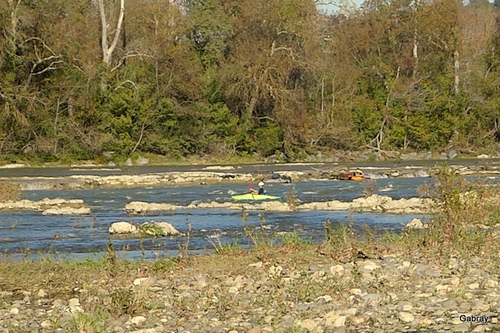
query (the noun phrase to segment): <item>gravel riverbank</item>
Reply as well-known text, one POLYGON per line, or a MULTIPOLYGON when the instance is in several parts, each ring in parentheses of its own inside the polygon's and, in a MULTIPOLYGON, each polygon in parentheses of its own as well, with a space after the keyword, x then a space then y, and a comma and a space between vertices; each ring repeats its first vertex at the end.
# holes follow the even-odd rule
POLYGON ((92 268, 42 263, 36 264, 6 263, 1 270, 1 291, 0 332, 133 332, 137 333, 174 332, 252 333, 269 332, 500 332, 498 321, 500 298, 500 287, 498 281, 498 268, 488 257, 474 256, 465 260, 453 255, 445 257, 399 252, 386 247, 360 251, 354 256, 344 256, 329 247, 308 245, 290 245, 284 247, 244 251, 227 254, 215 254, 185 259, 179 262, 167 261, 137 265, 118 263, 92 268), (16 276, 23 268, 43 271, 44 280, 37 281, 27 276, 16 276))

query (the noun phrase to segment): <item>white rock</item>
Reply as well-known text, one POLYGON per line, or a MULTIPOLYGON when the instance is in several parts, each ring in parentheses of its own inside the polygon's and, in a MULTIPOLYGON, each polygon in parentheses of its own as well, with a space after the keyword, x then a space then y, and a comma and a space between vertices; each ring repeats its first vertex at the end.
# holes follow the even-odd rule
POLYGON ((350 309, 343 310, 342 309, 341 314, 348 316, 355 316, 357 314, 358 310, 357 308, 348 308, 350 309))
POLYGON ((137 232, 137 227, 128 222, 114 222, 109 229, 110 234, 124 234, 133 233, 137 232))
POLYGON ((480 286, 479 283, 475 282, 477 283, 472 283, 468 285, 469 289, 475 290, 473 289, 479 289, 480 286))
POLYGON ((269 276, 273 277, 274 276, 279 276, 281 273, 283 269, 281 266, 277 265, 277 266, 274 265, 269 268, 269 276))
POLYGON ((80 306, 80 302, 78 298, 73 298, 68 301, 68 305, 71 307, 76 306, 80 306))
POLYGON ((138 278, 133 281, 133 285, 137 286, 142 285, 152 285, 155 281, 155 279, 151 278, 143 277, 145 278, 138 278))
POLYGON ((68 301, 68 305, 72 314, 81 313, 85 312, 84 311, 82 307, 81 308, 79 299, 75 298, 73 298, 68 301))
POLYGON ((485 284, 485 287, 488 288, 494 288, 498 286, 499 284, 499 282, 495 280, 489 279, 488 279, 485 284))
POLYGON ((347 317, 345 316, 340 315, 337 311, 330 311, 324 315, 324 325, 328 327, 329 326, 336 327, 336 328, 345 326, 345 322, 347 317))
POLYGON ((143 166, 149 164, 149 159, 145 158, 141 156, 140 155, 136 161, 136 165, 141 166, 143 166))
POLYGON ((350 289, 349 292, 350 294, 355 295, 361 295, 362 293, 361 289, 357 288, 352 288, 354 289, 350 289))
POLYGON ((42 289, 40 289, 37 294, 38 297, 43 298, 47 296, 47 293, 42 289))
POLYGON ((334 265, 329 268, 330 273, 334 275, 343 276, 344 274, 345 269, 344 268, 342 265, 334 265))
POLYGON ((162 230, 165 235, 170 236, 176 236, 180 234, 180 232, 176 229, 170 223, 164 222, 156 222, 152 221, 154 222, 147 222, 142 224, 141 226, 144 226, 151 225, 155 227, 157 227, 162 230))
POLYGON ((247 265, 250 267, 260 268, 264 265, 263 264, 260 260, 259 262, 247 265))
POLYGON ((421 219, 415 218, 404 226, 409 229, 422 229, 427 227, 427 225, 424 225, 421 219))
POLYGON ((432 319, 428 318, 422 318, 419 323, 421 327, 422 326, 425 327, 430 326, 434 324, 434 321, 432 319))
POLYGON ((318 326, 318 324, 315 320, 311 319, 306 319, 301 321, 300 326, 301 327, 304 329, 306 329, 311 332, 315 330, 318 326))
POLYGON ((235 286, 230 287, 228 289, 228 293, 230 294, 234 294, 238 293, 238 288, 235 286))
POLYGON ((411 313, 407 312, 400 312, 399 315, 399 319, 404 322, 409 323, 413 321, 414 321, 415 318, 411 313))
POLYGON ((74 208, 72 207, 55 207, 53 208, 47 209, 42 212, 42 215, 63 215, 67 216, 74 215, 88 215, 91 213, 91 209, 87 207, 74 208))
POLYGON ((40 323, 40 324, 42 328, 47 329, 51 328, 52 326, 52 324, 50 320, 45 320, 40 323))
POLYGON ((136 325, 140 325, 146 321, 146 318, 143 316, 137 316, 133 317, 130 321, 132 324, 136 325))
POLYGON ((372 261, 365 261, 363 264, 362 268, 369 271, 373 271, 381 267, 379 265, 372 261))
POLYGON ((19 309, 16 307, 14 307, 10 309, 10 314, 16 315, 19 314, 19 309))
POLYGON ((318 301, 326 303, 332 302, 333 299, 332 298, 330 295, 323 295, 325 296, 321 296, 316 299, 316 301, 318 301))

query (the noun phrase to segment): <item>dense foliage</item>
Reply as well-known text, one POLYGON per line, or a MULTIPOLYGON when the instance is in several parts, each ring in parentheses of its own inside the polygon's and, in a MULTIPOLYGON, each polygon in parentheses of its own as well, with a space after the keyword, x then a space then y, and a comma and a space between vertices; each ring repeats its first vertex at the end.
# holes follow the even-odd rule
POLYGON ((497 6, 484 1, 471 1, 466 6, 454 0, 415 1, 405 0, 386 1, 368 0, 358 9, 331 15, 319 13, 313 0, 186 0, 181 4, 172 0, 127 0, 121 25, 119 0, 3 0, 0 4, 0 154, 36 156, 49 160, 62 158, 94 158, 106 151, 114 151, 116 156, 128 156, 136 152, 160 154, 165 156, 208 155, 224 158, 257 154, 267 156, 280 152, 289 157, 306 152, 365 148, 381 150, 454 148, 459 151, 496 146, 500 139, 500 17, 497 6), (116 49, 111 47, 116 38, 116 49))

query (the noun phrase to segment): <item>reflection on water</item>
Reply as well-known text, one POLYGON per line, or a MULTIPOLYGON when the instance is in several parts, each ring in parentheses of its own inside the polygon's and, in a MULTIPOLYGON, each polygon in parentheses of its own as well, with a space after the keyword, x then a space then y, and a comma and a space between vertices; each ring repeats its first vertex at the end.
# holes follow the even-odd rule
MULTIPOLYGON (((130 216, 125 213, 124 206, 131 201, 162 202, 185 205, 195 201, 231 201, 230 193, 246 191, 246 185, 222 184, 198 186, 174 186, 128 189, 105 189, 62 191, 26 191, 21 194, 22 199, 39 200, 45 197, 53 198, 60 197, 67 199, 81 199, 92 208, 92 215, 83 217, 53 216, 44 216, 39 212, 9 212, 0 214, 0 250, 7 253, 29 253, 35 255, 48 252, 60 256, 70 256, 76 258, 91 256, 95 253, 104 253, 110 241, 108 229, 113 222, 125 221, 137 224, 149 221, 165 221, 170 223, 181 232, 186 233, 188 224, 192 226, 189 242, 190 251, 198 252, 213 249, 206 237, 217 237, 224 243, 231 243, 237 241, 244 246, 248 245, 248 240, 243 231, 242 212, 216 209, 192 210, 179 210, 175 212, 163 212, 146 215, 130 216)), ((407 216, 380 214, 355 214, 351 215, 347 212, 335 212, 313 211, 290 213, 258 212, 249 211, 246 221, 249 225, 259 225, 261 218, 265 220, 266 232, 270 234, 280 232, 295 232, 316 242, 324 241, 324 223, 328 218, 334 223, 348 223, 352 220, 355 226, 360 227, 364 224, 383 230, 400 230, 402 226, 413 218, 423 216, 407 216)), ((266 188, 268 193, 285 197, 293 190, 300 201, 304 202, 336 200, 349 201, 364 195, 365 184, 361 182, 337 181, 311 181, 288 184, 280 183, 267 183, 266 188)), ((119 253, 129 258, 151 258, 175 255, 186 240, 186 236, 176 238, 112 238, 112 244, 119 253)), ((419 196, 417 188, 429 179, 423 178, 405 178, 401 179, 376 179, 375 193, 390 196, 395 199, 419 196)))

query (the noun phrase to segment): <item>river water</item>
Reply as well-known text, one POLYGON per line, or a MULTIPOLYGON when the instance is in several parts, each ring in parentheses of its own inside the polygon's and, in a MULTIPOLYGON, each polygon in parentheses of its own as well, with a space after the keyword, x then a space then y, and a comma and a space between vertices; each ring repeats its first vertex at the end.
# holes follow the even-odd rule
MULTIPOLYGON (((178 210, 174 212, 162 212, 144 215, 127 215, 123 206, 132 201, 167 203, 186 205, 194 201, 232 201, 229 193, 246 191, 246 186, 242 184, 220 184, 193 186, 169 186, 127 189, 105 189, 54 191, 46 190, 22 191, 21 199, 39 200, 45 198, 82 199, 92 210, 92 215, 83 217, 65 216, 44 216, 39 212, 0 212, 0 249, 6 258, 53 256, 82 258, 102 255, 111 241, 115 250, 123 257, 148 259, 176 255, 180 247, 186 245, 187 237, 165 238, 111 238, 108 229, 113 222, 126 221, 135 224, 152 221, 166 221, 185 234, 191 224, 188 250, 195 253, 213 250, 210 240, 225 243, 239 242, 244 247, 250 243, 243 230, 244 219, 248 225, 259 225, 262 220, 267 234, 293 232, 314 242, 324 241, 324 223, 328 218, 335 224, 353 222, 355 226, 360 228, 365 224, 376 229, 398 231, 413 218, 422 216, 359 213, 315 211, 284 213, 276 212, 249 211, 246 218, 242 218, 242 211, 215 209, 178 210)), ((334 200, 349 201, 362 196, 366 185, 362 182, 342 181, 308 181, 289 184, 283 183, 267 183, 266 187, 268 194, 287 197, 292 191, 302 203, 334 200)), ((428 178, 376 179, 375 193, 390 196, 395 199, 419 196, 418 187, 431 180, 428 178)))

